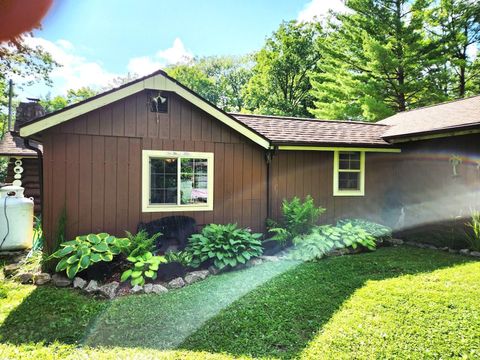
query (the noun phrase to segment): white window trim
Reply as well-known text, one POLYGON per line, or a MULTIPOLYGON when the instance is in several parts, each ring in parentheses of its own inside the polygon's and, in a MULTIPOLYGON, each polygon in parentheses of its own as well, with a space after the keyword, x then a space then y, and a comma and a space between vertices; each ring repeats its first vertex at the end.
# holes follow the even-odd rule
POLYGON ((213 201, 214 157, 214 153, 196 152, 166 151, 151 150, 142 150, 142 212, 158 212, 199 211, 213 211, 213 201), (151 180, 150 173, 150 158, 173 158, 194 158, 207 159, 207 187, 208 195, 206 204, 171 205, 173 204, 164 205, 160 204, 150 204, 150 184, 151 180))
POLYGON ((339 189, 339 153, 341 152, 352 151, 350 150, 335 150, 334 153, 333 179, 333 196, 365 196, 365 151, 360 151, 360 190, 343 190, 339 189))

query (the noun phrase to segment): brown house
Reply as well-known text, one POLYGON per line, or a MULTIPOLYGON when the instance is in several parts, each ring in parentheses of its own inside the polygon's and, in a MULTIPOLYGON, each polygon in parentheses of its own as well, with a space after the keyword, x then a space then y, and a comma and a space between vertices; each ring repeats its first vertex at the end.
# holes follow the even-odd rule
MULTIPOLYGON (((148 76, 25 124, 20 129, 20 136, 39 141, 43 144, 44 188, 43 210, 44 228, 48 242, 52 243, 62 209, 66 209, 68 238, 83 233, 104 231, 120 235, 126 230, 135 231, 138 224, 174 214, 182 214, 195 218, 198 224, 234 222, 261 232, 268 217, 278 218, 281 200, 311 194, 317 203, 328 209, 324 221, 356 216, 392 224, 405 224, 408 205, 405 201, 420 201, 416 194, 422 194, 422 188, 442 187, 450 181, 462 182, 462 186, 478 187, 478 178, 464 170, 465 161, 455 165, 454 157, 466 156, 461 151, 468 141, 473 152, 478 133, 480 96, 472 100, 478 105, 472 110, 478 124, 468 123, 468 134, 458 133, 465 122, 453 129, 448 124, 439 128, 418 128, 420 132, 402 130, 403 119, 397 116, 377 124, 236 114, 227 114, 183 86, 160 70, 148 76), (434 151, 445 142, 453 144, 452 155, 440 164, 428 161, 417 167, 417 154, 425 147, 434 151), (431 166, 444 175, 432 178, 431 166)), ((403 114, 420 114, 424 110, 403 114)))

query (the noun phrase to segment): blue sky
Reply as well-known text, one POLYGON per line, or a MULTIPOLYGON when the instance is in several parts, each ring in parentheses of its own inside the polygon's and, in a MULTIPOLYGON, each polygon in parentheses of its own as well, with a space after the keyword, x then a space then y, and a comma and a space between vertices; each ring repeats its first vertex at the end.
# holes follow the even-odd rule
POLYGON ((124 75, 129 72, 143 75, 169 64, 183 62, 194 56, 225 55, 238 55, 256 51, 263 45, 264 41, 278 26, 282 20, 308 20, 325 13, 331 8, 339 8, 341 0, 177 0, 55 0, 54 5, 43 22, 43 29, 35 31, 35 38, 28 40, 35 45, 40 45, 47 49, 62 66, 52 73, 53 87, 48 88, 41 84, 24 89, 24 95, 37 97, 51 91, 53 95, 65 93, 66 89, 84 86, 103 87, 116 76, 124 75))

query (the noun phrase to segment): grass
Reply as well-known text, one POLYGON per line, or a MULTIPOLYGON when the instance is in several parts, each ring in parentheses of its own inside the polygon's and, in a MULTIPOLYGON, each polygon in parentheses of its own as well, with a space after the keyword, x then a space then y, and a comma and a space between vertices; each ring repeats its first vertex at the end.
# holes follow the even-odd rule
POLYGON ((213 359, 248 358, 252 357, 321 359, 344 358, 480 358, 480 263, 461 256, 430 250, 401 247, 380 249, 373 253, 328 259, 315 263, 298 264, 291 262, 268 263, 255 268, 214 277, 186 288, 159 296, 147 295, 126 297, 110 302, 92 299, 70 290, 2 283, 0 289, 7 297, 0 296, 0 358, 64 358, 213 359))

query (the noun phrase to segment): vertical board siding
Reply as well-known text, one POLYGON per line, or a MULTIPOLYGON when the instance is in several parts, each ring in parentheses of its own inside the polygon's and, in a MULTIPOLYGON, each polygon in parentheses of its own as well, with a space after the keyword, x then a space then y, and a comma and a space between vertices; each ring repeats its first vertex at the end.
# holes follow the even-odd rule
POLYGON ((275 156, 272 162, 272 189, 271 193, 272 217, 278 221, 281 217, 281 202, 285 199, 291 200, 295 196, 303 198, 308 195, 312 196, 317 206, 322 206, 328 210, 321 216, 321 223, 331 223, 342 217, 361 217, 379 221, 381 217, 381 206, 383 202, 383 198, 392 181, 391 159, 384 161, 381 154, 366 153, 366 171, 365 175, 366 187, 366 195, 362 197, 333 197, 333 152, 307 151, 279 151, 275 156))
POLYGON ((92 227, 92 210, 91 206, 92 188, 92 176, 93 172, 92 165, 92 136, 79 135, 79 201, 78 208, 79 209, 78 216, 79 223, 78 228, 78 233, 83 234, 91 231, 92 227), (80 156, 83 160, 80 161, 80 156))
POLYGON ((104 159, 105 155, 104 146, 105 138, 100 136, 92 136, 92 179, 91 206, 92 220, 91 231, 96 233, 104 231, 104 213, 105 173, 105 161, 104 159))
POLYGON ((125 230, 135 232, 138 224, 172 215, 184 215, 193 217, 200 224, 236 222, 239 226, 250 227, 255 231, 263 231, 266 214, 266 168, 263 150, 199 109, 175 95, 169 96, 169 111, 165 114, 157 114, 149 112, 146 93, 142 92, 84 115, 61 126, 54 127, 44 133, 45 172, 45 226, 48 243, 53 243, 54 225, 63 206, 67 208, 67 237, 93 232, 108 232, 123 237, 125 230), (142 151, 147 149, 162 150, 214 152, 214 211, 164 212, 142 213, 141 208, 141 167, 142 151))

